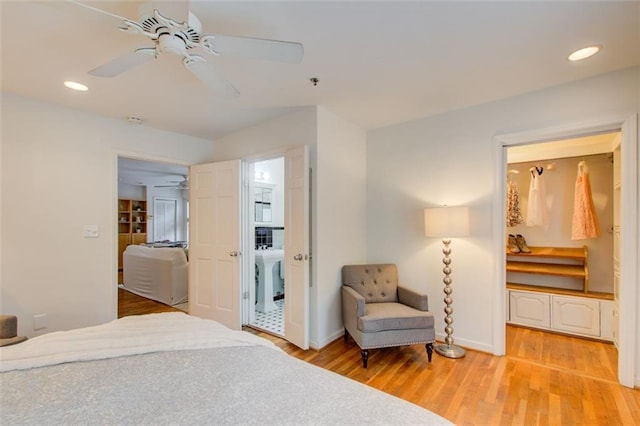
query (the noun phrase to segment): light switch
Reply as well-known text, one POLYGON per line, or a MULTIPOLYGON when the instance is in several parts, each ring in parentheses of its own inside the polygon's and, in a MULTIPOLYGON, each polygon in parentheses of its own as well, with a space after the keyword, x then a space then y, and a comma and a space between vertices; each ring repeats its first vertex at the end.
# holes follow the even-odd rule
POLYGON ((84 225, 83 230, 83 234, 84 238, 98 238, 99 236, 99 229, 98 225, 84 225))

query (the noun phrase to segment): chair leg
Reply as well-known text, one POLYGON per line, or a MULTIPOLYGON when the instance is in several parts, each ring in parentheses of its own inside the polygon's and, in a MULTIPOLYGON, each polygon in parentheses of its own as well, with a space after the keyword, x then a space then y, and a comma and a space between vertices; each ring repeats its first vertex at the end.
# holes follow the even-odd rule
POLYGON ((426 346, 427 356, 428 356, 428 360, 430 363, 432 359, 433 347, 433 343, 428 343, 424 346, 426 346))
POLYGON ((367 367, 369 352, 368 350, 364 349, 365 350, 361 350, 362 359, 363 363, 363 368, 367 368, 367 367))
POLYGON ((349 336, 349 334, 346 328, 344 330, 344 342, 348 342, 349 336))

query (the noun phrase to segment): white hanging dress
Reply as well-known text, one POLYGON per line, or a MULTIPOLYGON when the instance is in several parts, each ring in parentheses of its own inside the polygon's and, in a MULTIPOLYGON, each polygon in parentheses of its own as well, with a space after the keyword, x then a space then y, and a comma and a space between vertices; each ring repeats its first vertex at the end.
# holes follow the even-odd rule
POLYGON ((547 227, 549 223, 549 214, 547 209, 545 184, 543 175, 544 167, 531 167, 530 170, 531 178, 528 197, 526 225, 531 227, 538 226, 547 227))

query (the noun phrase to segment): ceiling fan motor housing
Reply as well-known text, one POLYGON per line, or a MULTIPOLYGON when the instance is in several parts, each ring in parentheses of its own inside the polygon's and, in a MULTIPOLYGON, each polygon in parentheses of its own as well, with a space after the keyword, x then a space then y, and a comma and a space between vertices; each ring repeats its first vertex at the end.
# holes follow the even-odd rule
MULTIPOLYGON (((169 35, 181 41, 185 45, 187 49, 195 46, 200 43, 200 39, 202 31, 200 21, 189 11, 189 19, 188 23, 179 23, 163 16, 156 9, 152 13, 144 13, 140 19, 140 24, 145 32, 151 34, 155 34, 159 41, 165 35, 169 35)), ((172 51, 168 44, 167 51, 172 51)))

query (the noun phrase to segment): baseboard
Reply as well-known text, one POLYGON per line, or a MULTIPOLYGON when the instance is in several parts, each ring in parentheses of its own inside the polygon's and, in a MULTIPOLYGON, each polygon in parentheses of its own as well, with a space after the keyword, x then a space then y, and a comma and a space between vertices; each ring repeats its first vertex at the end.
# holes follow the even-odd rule
POLYGON ((326 346, 330 344, 336 340, 342 338, 344 334, 344 329, 341 329, 337 331, 328 336, 327 337, 326 339, 322 341, 322 343, 316 341, 310 342, 310 348, 316 350, 320 350, 326 346))
MULTIPOLYGON (((456 337, 454 334, 454 343, 459 346, 477 351, 493 354, 493 347, 485 343, 467 339, 456 337)), ((436 333, 436 339, 440 342, 444 342, 446 335, 443 333, 436 333)))

